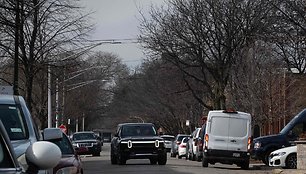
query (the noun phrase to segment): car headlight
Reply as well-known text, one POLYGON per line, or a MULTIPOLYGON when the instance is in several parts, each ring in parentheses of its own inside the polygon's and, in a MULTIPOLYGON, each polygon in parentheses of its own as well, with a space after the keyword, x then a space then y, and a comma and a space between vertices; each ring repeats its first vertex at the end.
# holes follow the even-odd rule
POLYGON ((73 147, 79 147, 77 143, 72 143, 73 147))
POLYGON ((282 156, 286 154, 286 152, 281 152, 274 154, 274 156, 282 156))
POLYGON ((77 173, 77 168, 74 166, 70 167, 65 167, 60 169, 55 173, 58 174, 73 174, 77 173))
POLYGON ((256 142, 254 145, 254 149, 257 149, 261 147, 261 143, 260 142, 256 142))

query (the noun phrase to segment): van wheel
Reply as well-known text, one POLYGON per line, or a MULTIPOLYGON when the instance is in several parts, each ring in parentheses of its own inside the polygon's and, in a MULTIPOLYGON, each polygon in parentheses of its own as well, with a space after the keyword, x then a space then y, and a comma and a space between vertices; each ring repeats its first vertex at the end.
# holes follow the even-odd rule
POLYGON ((241 163, 241 168, 245 170, 248 170, 249 168, 249 160, 246 161, 241 163))
POLYGON ((208 167, 208 159, 207 159, 203 157, 202 160, 202 167, 208 167))

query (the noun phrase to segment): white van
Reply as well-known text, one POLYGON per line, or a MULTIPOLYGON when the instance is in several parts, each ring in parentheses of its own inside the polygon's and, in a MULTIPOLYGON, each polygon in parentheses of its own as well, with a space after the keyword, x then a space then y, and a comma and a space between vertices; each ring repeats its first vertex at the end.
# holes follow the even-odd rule
POLYGON ((206 129, 205 133, 203 150, 202 167, 208 167, 208 163, 213 164, 219 162, 225 164, 236 164, 243 169, 248 169, 249 167, 250 154, 251 140, 251 117, 250 113, 238 112, 232 109, 227 110, 215 110, 208 113, 206 129))

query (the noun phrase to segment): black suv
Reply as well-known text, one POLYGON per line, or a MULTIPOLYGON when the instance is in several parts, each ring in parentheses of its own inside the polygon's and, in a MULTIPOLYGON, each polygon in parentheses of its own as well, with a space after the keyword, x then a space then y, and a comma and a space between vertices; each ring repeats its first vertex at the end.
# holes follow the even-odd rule
POLYGON ((111 142, 111 164, 126 164, 126 160, 131 159, 149 159, 151 164, 165 165, 167 161, 167 154, 164 142, 162 138, 158 136, 155 126, 151 123, 122 123, 124 124, 119 124, 116 132, 114 137, 111 142))

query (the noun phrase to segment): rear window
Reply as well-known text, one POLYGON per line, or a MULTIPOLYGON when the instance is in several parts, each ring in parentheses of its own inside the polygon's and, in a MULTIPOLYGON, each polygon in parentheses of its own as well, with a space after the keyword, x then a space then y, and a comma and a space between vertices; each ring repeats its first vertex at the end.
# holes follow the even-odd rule
POLYGON ((95 136, 95 134, 93 133, 78 133, 73 135, 73 140, 85 140, 96 139, 95 136))
POLYGON ((247 132, 247 120, 245 119, 232 118, 224 117, 214 117, 212 118, 211 127, 211 134, 219 136, 241 137, 242 137, 246 136, 247 132))
POLYGON ((27 133, 26 129, 25 122, 21 113, 21 112, 18 107, 17 107, 13 105, 0 105, 0 118, 7 132, 9 137, 11 140, 15 140, 26 139, 27 137, 27 133))

